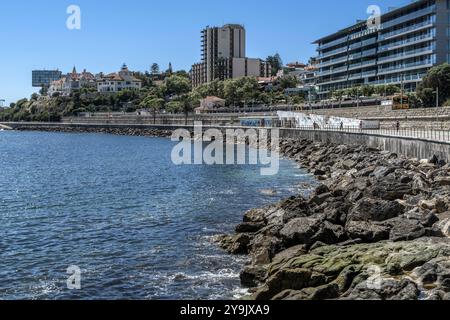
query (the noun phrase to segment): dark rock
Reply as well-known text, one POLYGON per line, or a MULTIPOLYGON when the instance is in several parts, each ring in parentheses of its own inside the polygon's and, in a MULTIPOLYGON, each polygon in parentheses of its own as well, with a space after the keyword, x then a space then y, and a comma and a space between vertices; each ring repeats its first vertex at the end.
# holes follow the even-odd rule
POLYGON ((254 294, 253 298, 256 300, 270 300, 275 296, 283 291, 288 289, 293 290, 300 290, 308 286, 312 273, 312 272, 306 269, 285 269, 279 271, 268 279, 265 286, 260 289, 254 294))
POLYGON ((240 275, 241 284, 246 287, 251 288, 257 287, 258 286, 262 283, 263 283, 267 276, 267 271, 264 267, 260 266, 251 266, 244 268, 240 275))
POLYGON ((369 243, 382 241, 389 239, 390 229, 389 227, 364 221, 350 221, 346 226, 345 230, 349 238, 354 239, 361 239, 365 242, 369 242, 369 243))
POLYGON ((265 223, 257 223, 249 222, 245 222, 238 225, 235 230, 238 233, 254 233, 260 230, 266 226, 265 223))
POLYGON ((403 216, 385 221, 384 225, 391 227, 389 239, 393 241, 408 241, 416 239, 422 237, 426 235, 426 231, 423 225, 418 221, 409 219, 403 216))
POLYGON ((299 244, 313 244, 313 237, 320 228, 322 224, 320 220, 313 218, 306 217, 304 218, 300 218, 294 219, 288 222, 280 232, 280 234, 283 239, 285 243, 291 246, 299 244))
POLYGON ((368 198, 363 198, 356 203, 354 207, 350 212, 347 218, 348 221, 382 221, 390 219, 396 217, 404 212, 405 207, 396 201, 392 201, 380 200, 368 198))
POLYGON ((450 186, 450 177, 437 177, 436 179, 435 177, 434 183, 439 186, 450 186))
POLYGON ((228 249, 228 253, 237 255, 244 254, 248 254, 248 245, 250 244, 251 238, 248 234, 238 234, 237 236, 233 238, 229 247, 228 249))
POLYGON ((372 174, 375 178, 380 179, 385 177, 396 170, 397 169, 393 167, 389 167, 379 166, 374 170, 372 174))
POLYGON ((331 197, 333 196, 332 193, 322 193, 324 194, 316 195, 310 199, 309 204, 312 204, 321 205, 331 197))

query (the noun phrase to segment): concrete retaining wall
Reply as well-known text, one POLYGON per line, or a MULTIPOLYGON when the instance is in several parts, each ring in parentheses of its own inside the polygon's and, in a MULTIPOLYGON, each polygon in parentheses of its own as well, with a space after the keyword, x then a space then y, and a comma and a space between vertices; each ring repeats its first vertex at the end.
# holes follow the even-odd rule
POLYGON ((281 129, 280 136, 285 138, 306 139, 328 143, 336 143, 354 145, 354 144, 363 145, 393 152, 413 158, 424 159, 428 159, 435 155, 446 162, 450 162, 450 143, 432 141, 430 140, 399 137, 392 137, 380 135, 374 135, 362 133, 333 132, 327 131, 303 131, 292 129, 281 129))

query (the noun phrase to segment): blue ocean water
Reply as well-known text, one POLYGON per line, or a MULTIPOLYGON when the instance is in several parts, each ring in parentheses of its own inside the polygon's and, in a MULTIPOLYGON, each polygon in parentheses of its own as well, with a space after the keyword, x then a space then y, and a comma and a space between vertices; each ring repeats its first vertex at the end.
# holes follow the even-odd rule
POLYGON ((240 287, 239 272, 246 261, 246 257, 232 257, 221 251, 212 241, 212 236, 232 232, 246 210, 273 202, 298 192, 307 192, 312 181, 311 177, 296 167, 293 162, 282 160, 279 174, 274 176, 260 176, 260 166, 175 166, 170 160, 171 150, 175 144, 168 139, 90 134, 77 134, 1 131, 0 139, 0 299, 236 299, 245 291, 240 287), (81 290, 69 290, 66 283, 69 276, 66 271, 69 266, 78 266, 81 270, 81 290), (278 192, 275 196, 268 195, 264 189, 273 189, 278 192))

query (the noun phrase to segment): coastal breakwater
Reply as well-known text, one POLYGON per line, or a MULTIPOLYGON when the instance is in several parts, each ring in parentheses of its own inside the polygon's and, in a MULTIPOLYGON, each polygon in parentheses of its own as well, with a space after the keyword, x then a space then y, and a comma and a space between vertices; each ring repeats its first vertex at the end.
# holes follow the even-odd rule
POLYGON ((280 151, 314 174, 321 183, 309 198, 298 196, 289 198, 277 204, 245 213, 243 222, 236 227, 236 235, 218 237, 219 244, 231 254, 245 254, 251 256, 251 264, 246 266, 241 275, 242 284, 252 289, 250 298, 258 300, 275 299, 279 300, 354 299, 378 299, 407 300, 425 299, 450 300, 450 165, 438 162, 436 156, 429 160, 411 159, 391 152, 363 146, 313 142, 309 140, 285 139, 282 143, 280 151))

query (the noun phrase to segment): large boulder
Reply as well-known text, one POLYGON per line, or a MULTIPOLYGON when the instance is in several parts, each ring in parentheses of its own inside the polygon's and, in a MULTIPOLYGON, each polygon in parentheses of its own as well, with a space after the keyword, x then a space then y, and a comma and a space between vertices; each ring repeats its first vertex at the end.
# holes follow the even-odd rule
POLYGON ((297 218, 292 220, 288 222, 280 232, 281 237, 283 238, 284 242, 291 246, 299 244, 313 244, 314 242, 313 237, 319 230, 322 225, 322 221, 318 219, 309 217, 302 218, 297 218))
POLYGON ((391 201, 368 198, 363 198, 356 203, 352 210, 348 213, 347 221, 384 221, 398 216, 404 212, 405 208, 403 205, 396 201, 391 201))
POLYGON ((342 226, 333 224, 327 221, 323 221, 318 218, 307 217, 305 218, 299 218, 292 220, 284 226, 284 228, 279 232, 286 246, 292 246, 302 244, 309 246, 317 242, 321 242, 325 244, 332 244, 340 242, 346 239, 344 230, 342 226))
POLYGON ((372 222, 362 221, 351 221, 346 224, 345 230, 347 234, 350 239, 360 239, 364 241, 369 243, 376 242, 389 239, 390 231, 389 227, 378 224, 372 222))

